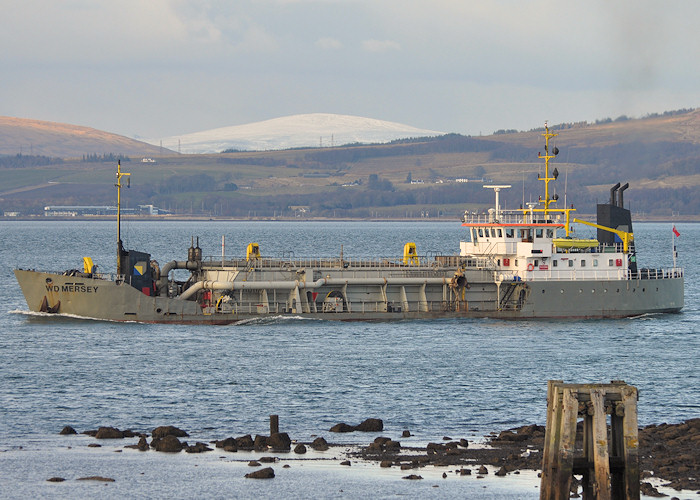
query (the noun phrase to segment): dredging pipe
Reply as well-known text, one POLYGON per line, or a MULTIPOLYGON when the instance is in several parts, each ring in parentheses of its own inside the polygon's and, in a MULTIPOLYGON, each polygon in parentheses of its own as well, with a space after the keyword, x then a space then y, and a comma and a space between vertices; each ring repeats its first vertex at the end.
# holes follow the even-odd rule
POLYGON ((292 290, 296 288, 303 289, 315 289, 325 286, 360 285, 420 285, 424 284, 433 285, 439 285, 450 284, 450 279, 445 277, 421 278, 401 278, 388 278, 322 278, 313 282, 297 281, 243 281, 239 282, 225 281, 200 281, 191 286, 177 298, 183 300, 187 300, 201 290, 261 290, 265 289, 272 290, 292 290))

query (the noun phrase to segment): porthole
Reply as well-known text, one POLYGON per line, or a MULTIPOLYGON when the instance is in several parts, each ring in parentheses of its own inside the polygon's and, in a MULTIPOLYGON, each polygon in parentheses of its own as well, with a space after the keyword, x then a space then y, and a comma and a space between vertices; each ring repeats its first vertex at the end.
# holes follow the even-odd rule
POLYGON ((617 292, 618 293, 620 293, 620 289, 618 287, 617 292))
POLYGON ((162 313, 162 309, 161 308, 157 308, 156 311, 158 313, 162 313))
POLYGON ((584 291, 581 289, 579 289, 579 293, 582 293, 584 291))
POLYGON ((562 295, 564 293, 564 289, 561 289, 560 292, 562 295))
POLYGON ((647 290, 644 288, 643 287, 642 292, 645 292, 647 290))
POLYGON ((608 291, 606 287, 604 290, 603 288, 603 292, 606 293, 608 293, 606 292, 608 291))
POLYGON ((543 290, 542 288, 542 294, 546 293, 545 292, 544 288, 543 290))
POLYGON ((595 289, 593 289, 592 288, 591 293, 595 293, 595 289))

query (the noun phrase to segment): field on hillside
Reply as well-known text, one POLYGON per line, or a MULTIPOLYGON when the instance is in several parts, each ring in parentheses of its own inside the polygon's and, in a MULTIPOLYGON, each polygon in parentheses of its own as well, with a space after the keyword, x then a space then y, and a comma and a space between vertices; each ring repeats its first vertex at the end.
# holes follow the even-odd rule
MULTIPOLYGON (((412 214, 459 218, 464 209, 481 210, 493 204, 493 192, 482 188, 484 184, 493 183, 512 185, 500 195, 505 207, 516 208, 543 195, 543 162, 536 157, 543 151, 542 130, 519 133, 503 133, 485 137, 467 137, 454 134, 435 138, 396 141, 388 144, 203 155, 150 155, 154 162, 142 162, 140 157, 122 157, 122 169, 131 173, 131 189, 123 196, 126 206, 151 204, 178 214, 206 216, 259 217, 299 216, 310 217, 406 217, 412 214)), ((630 183, 625 199, 634 211, 660 217, 700 215, 700 112, 696 111, 636 120, 609 121, 598 125, 571 124, 554 127, 558 135, 552 142, 561 151, 552 164, 560 175, 550 186, 553 192, 585 213, 595 213, 595 204, 607 199, 610 186, 617 182, 630 183)), ((101 161, 18 155, 0 158, 0 210, 40 215, 45 205, 114 205, 115 160, 101 161)))

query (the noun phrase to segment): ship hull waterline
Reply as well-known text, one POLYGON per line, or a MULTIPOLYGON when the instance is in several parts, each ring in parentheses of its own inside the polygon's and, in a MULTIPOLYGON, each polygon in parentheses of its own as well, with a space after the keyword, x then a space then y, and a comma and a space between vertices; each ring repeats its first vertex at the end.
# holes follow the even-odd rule
MULTIPOLYGON (((250 307, 227 313, 217 312, 208 313, 195 301, 147 295, 127 284, 99 278, 73 277, 61 274, 17 269, 15 273, 30 311, 39 313, 54 310, 59 315, 97 320, 127 322, 224 325, 254 320, 289 317, 309 319, 341 321, 384 321, 452 318, 537 319, 575 319, 620 318, 651 314, 680 312, 684 305, 683 278, 608 280, 563 280, 496 283, 483 279, 483 273, 471 277, 469 288, 459 293, 461 300, 433 300, 397 307, 374 301, 353 301, 341 309, 328 312, 300 307, 294 308, 258 309, 250 307), (523 296, 517 305, 503 303, 504 291, 515 285, 523 296)), ((445 297, 446 285, 426 285, 428 295, 445 297)), ((354 288, 357 295, 366 292, 358 286, 354 288)), ((321 288, 318 293, 322 295, 328 290, 321 288)))

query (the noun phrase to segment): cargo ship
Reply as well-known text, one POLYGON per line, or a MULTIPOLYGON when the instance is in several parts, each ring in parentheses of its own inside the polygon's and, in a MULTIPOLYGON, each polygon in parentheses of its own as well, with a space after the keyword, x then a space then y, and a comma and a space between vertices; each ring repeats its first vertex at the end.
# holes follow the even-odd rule
POLYGON ((545 124, 545 152, 537 154, 544 162, 544 198, 513 211, 500 208, 499 193, 510 185, 484 185, 495 192, 495 206, 484 213, 465 212, 462 221, 463 240, 454 255, 419 256, 415 243, 407 242, 395 258, 357 259, 343 255, 305 258, 272 258, 263 256, 259 244, 249 243, 245 257, 204 257, 198 242, 191 241, 185 260, 174 260, 161 266, 146 252, 125 249, 121 237, 121 194, 124 178, 130 176, 117 165, 117 273, 99 274, 89 257, 84 257, 82 271, 53 272, 19 269, 14 270, 30 311, 110 321, 131 321, 148 323, 231 324, 258 318, 297 317, 330 320, 401 320, 447 318, 619 318, 646 314, 679 312, 684 307, 684 270, 674 263, 672 268, 640 267, 637 261, 630 211, 624 207, 624 192, 629 185, 611 187, 609 203, 598 204, 596 224, 573 217, 574 207, 556 208, 558 197, 550 194, 550 183, 558 178, 557 168, 550 172, 550 163, 559 151, 549 143, 555 135, 545 124), (576 223, 597 228, 596 239, 575 238, 571 231, 576 223), (186 280, 175 278, 185 272, 186 280))

